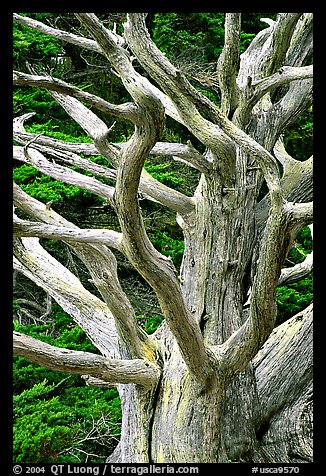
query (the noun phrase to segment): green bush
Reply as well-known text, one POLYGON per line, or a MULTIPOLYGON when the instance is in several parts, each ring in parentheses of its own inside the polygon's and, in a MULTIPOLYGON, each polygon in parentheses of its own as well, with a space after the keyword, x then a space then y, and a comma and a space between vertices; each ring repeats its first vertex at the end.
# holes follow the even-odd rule
POLYGON ((285 286, 278 287, 277 292, 277 297, 276 299, 278 308, 277 323, 281 323, 307 307, 311 302, 313 298, 313 279, 311 275, 295 283, 291 283, 285 286))
MULTIPOLYGON (((313 276, 312 273, 301 280, 277 288, 276 299, 278 312, 277 317, 277 324, 280 324, 302 310, 310 304, 313 298, 313 276)), ((295 246, 289 251, 288 260, 292 266, 303 261, 308 253, 312 252, 312 240, 309 226, 303 228, 297 237, 295 246)))
POLYGON ((177 268, 180 268, 181 263, 184 251, 184 241, 172 238, 168 233, 164 231, 156 230, 154 234, 150 234, 150 238, 152 242, 156 249, 162 253, 163 255, 171 257, 173 262, 177 268))
POLYGON ((120 401, 116 390, 104 390, 94 387, 60 388, 61 382, 57 384, 49 384, 46 379, 14 397, 14 426, 13 430, 14 442, 14 462, 28 463, 77 462, 85 461, 85 454, 93 454, 88 458, 88 462, 103 462, 108 453, 113 450, 113 435, 119 434, 119 423, 121 419, 120 401), (101 431, 94 430, 94 423, 105 417, 106 426, 105 431, 107 433, 105 446, 101 441, 101 431), (98 440, 92 439, 81 441, 92 431, 93 438, 98 433, 98 440), (56 396, 55 391, 59 392, 56 396))
POLYGON ((184 180, 183 178, 177 177, 174 171, 168 170, 171 165, 170 163, 164 163, 153 165, 152 166, 148 160, 145 164, 145 169, 151 174, 153 178, 166 185, 175 189, 179 189, 179 185, 183 184, 184 180))
MULTIPOLYGON (((113 449, 116 442, 114 438, 120 432, 121 412, 120 400, 116 389, 106 390, 86 385, 80 375, 71 375, 61 372, 49 370, 20 357, 14 357, 13 374, 14 391, 13 406, 14 411, 13 444, 14 461, 18 463, 84 462, 88 453, 88 462, 102 462, 113 449), (84 439, 91 433, 93 439, 84 439)), ((98 352, 81 328, 75 325, 71 317, 57 305, 53 305, 55 320, 43 325, 21 325, 18 321, 14 322, 15 330, 44 341, 55 346, 90 352, 98 352)))
MULTIPOLYGON (((23 69, 26 68, 26 58, 30 62, 34 61, 46 65, 54 64, 54 58, 62 51, 62 43, 57 39, 15 22, 13 23, 13 60, 15 68, 23 69)), ((21 16, 29 16, 34 18, 39 21, 45 21, 50 16, 54 17, 56 14, 31 13, 33 14, 20 13, 21 16)))
POLYGON ((313 153, 313 116, 312 107, 303 114, 297 119, 285 132, 284 141, 285 147, 288 153, 297 160, 303 161, 309 158, 313 153))
POLYGON ((187 52, 193 54, 195 59, 204 59, 209 62, 217 58, 221 51, 224 38, 224 14, 220 13, 160 13, 153 16, 151 25, 153 33, 153 39, 157 46, 169 57, 174 55, 178 56, 182 52, 187 52))
POLYGON ((151 334, 156 331, 158 327, 159 327, 163 320, 162 316, 155 315, 151 316, 147 316, 143 314, 141 314, 136 316, 138 321, 142 326, 145 330, 147 334, 151 334))
POLYGON ((86 190, 84 190, 76 186, 63 183, 43 174, 32 166, 25 164, 14 169, 13 176, 15 183, 21 187, 27 194, 40 201, 46 203, 51 200, 55 206, 70 203, 70 205, 82 205, 84 206, 97 203, 101 203, 103 200, 96 195, 86 190))

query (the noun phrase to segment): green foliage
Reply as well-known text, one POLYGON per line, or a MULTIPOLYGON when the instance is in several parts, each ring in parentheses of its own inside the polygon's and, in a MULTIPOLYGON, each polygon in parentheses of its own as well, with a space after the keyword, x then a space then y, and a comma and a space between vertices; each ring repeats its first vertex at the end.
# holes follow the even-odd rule
POLYGON ((73 434, 76 429, 69 427, 66 423, 69 412, 60 405, 58 396, 50 397, 50 394, 57 385, 53 384, 47 385, 47 379, 35 385, 32 389, 23 391, 20 395, 14 396, 13 402, 14 414, 14 424, 13 428, 14 446, 13 450, 14 454, 15 462, 33 463, 46 462, 50 462, 55 460, 59 451, 67 446, 72 438, 73 434))
MULTIPOLYGON (((313 298, 313 277, 311 273, 310 275, 302 279, 297 282, 278 287, 276 298, 278 312, 277 317, 277 324, 280 324, 302 310, 310 304, 313 298)), ((306 255, 312 251, 312 240, 309 226, 303 228, 297 237, 295 246, 289 251, 288 260, 292 266, 303 261, 306 255)))
POLYGON ((99 441, 93 440, 82 442, 83 437, 93 429, 94 423, 105 416, 106 422, 106 427, 105 431, 110 432, 112 436, 119 431, 117 423, 121 420, 121 410, 117 390, 103 390, 96 388, 83 386, 78 388, 60 388, 61 382, 57 384, 50 384, 46 379, 31 388, 14 397, 14 426, 13 430, 14 442, 14 456, 15 462, 33 463, 68 462, 79 462, 85 460, 82 452, 94 453, 102 456, 91 457, 88 462, 104 461, 103 446, 99 441), (69 447, 73 457, 68 454, 69 447), (55 389, 58 394, 54 394, 55 389))
MULTIPOLYGON (((59 54, 62 49, 62 43, 57 39, 39 32, 16 22, 13 23, 13 57, 14 67, 22 70, 26 68, 25 63, 27 58, 29 62, 42 62, 44 65, 53 63, 53 59, 59 54)), ((29 16, 34 18, 39 21, 43 21, 53 14, 48 14, 40 13, 32 14, 20 13, 21 16, 29 16)))
POLYGON ((184 251, 184 241, 173 238, 165 231, 156 230, 154 234, 150 234, 150 238, 156 249, 166 256, 170 256, 173 262, 179 270, 181 263, 184 251))
MULTIPOLYGON (((57 206, 64 204, 65 208, 69 205, 76 206, 81 205, 85 206, 99 204, 105 200, 88 191, 76 186, 63 183, 43 174, 31 165, 24 164, 15 168, 13 172, 13 178, 16 184, 20 185, 23 190, 31 196, 44 203, 50 200, 57 206)), ((80 143, 91 143, 92 141, 88 136, 82 135, 76 129, 71 131, 68 124, 66 132, 53 130, 59 127, 54 124, 53 120, 43 124, 38 124, 26 125, 26 131, 32 133, 38 134, 43 133, 47 136, 62 141, 80 143)), ((96 156, 89 159, 102 165, 107 165, 107 160, 100 156, 96 156)), ((76 166, 71 169, 76 170, 85 175, 91 175, 91 174, 79 169, 76 166)), ((99 181, 105 182, 106 179, 98 178, 99 181)))
MULTIPOLYGON (((115 389, 105 390, 99 388, 86 386, 83 379, 78 375, 68 375, 62 372, 51 371, 19 357, 15 357, 13 370, 14 394, 13 406, 14 410, 14 460, 18 463, 83 462, 87 452, 100 456, 89 457, 88 462, 103 462, 108 453, 113 450, 114 445, 113 436, 119 433, 121 417, 121 407, 118 394, 115 389), (82 441, 91 431, 94 439, 82 441)), ((53 305, 55 321, 44 325, 32 325, 24 326, 15 321, 15 330, 39 339, 55 346, 91 352, 98 352, 85 334, 58 305, 53 305)))
POLYGON ((90 341, 83 330, 75 324, 72 318, 56 304, 53 304, 52 309, 55 316, 54 318, 54 322, 40 325, 38 324, 20 325, 16 320, 15 325, 15 331, 20 332, 41 340, 51 345, 68 348, 72 350, 80 350, 81 346, 83 351, 98 353, 97 349, 90 341))
POLYGON ((302 250, 306 253, 304 254, 310 253, 313 249, 313 243, 310 228, 307 226, 302 229, 297 237, 297 242, 300 247, 301 245, 302 250))
MULTIPOLYGON (((98 349, 91 343, 82 329, 76 325, 70 316, 66 313, 56 304, 51 307, 54 315, 54 321, 42 325, 36 324, 22 325, 16 319, 14 322, 14 330, 30 336, 55 346, 59 347, 68 348, 72 350, 81 350, 94 353, 98 353, 98 349)), ((51 371, 20 357, 14 357, 15 364, 13 369, 14 393, 21 391, 25 388, 31 388, 34 384, 36 378, 39 382, 48 379, 52 382, 57 383, 67 375, 61 372, 51 371)), ((83 381, 79 375, 72 375, 66 385, 80 385, 83 381)), ((14 302, 15 309, 20 305, 14 302)))
MULTIPOLYGON (((30 362, 23 358, 14 356, 13 372, 14 394, 18 395, 25 390, 33 388, 36 382, 40 382, 47 380, 53 384, 57 384, 63 381, 67 376, 64 372, 52 371, 36 364, 30 362)), ((64 384, 61 384, 61 388, 77 387, 83 384, 83 381, 79 375, 70 375, 68 380, 64 380, 64 384)))
POLYGON ((85 134, 83 130, 63 109, 56 100, 54 100, 49 92, 38 88, 25 86, 26 87, 15 87, 13 93, 13 109, 15 116, 32 112, 36 114, 25 124, 26 132, 49 135, 51 137, 58 138, 72 142, 92 142, 85 134), (62 134, 60 138, 58 132, 62 134), (78 140, 82 138, 84 140, 78 140))
POLYGON ((92 143, 92 141, 84 132, 81 128, 78 131, 78 135, 76 132, 76 127, 71 131, 68 124, 64 123, 64 131, 62 127, 62 123, 59 125, 54 122, 52 118, 50 120, 42 124, 34 122, 32 125, 28 124, 27 123, 25 127, 27 132, 38 134, 43 134, 49 137, 59 140, 67 142, 80 143, 92 143))
MULTIPOLYGON (((161 51, 165 53, 168 58, 177 57, 181 54, 185 54, 189 57, 189 61, 200 59, 208 63, 217 60, 224 46, 224 29, 225 13, 201 13, 160 13, 154 14, 150 17, 149 26, 154 41, 161 51)), ((276 13, 243 13, 241 18, 242 28, 240 36, 240 51, 243 52, 249 45, 252 40, 262 27, 260 20, 261 17, 267 17, 275 19, 276 13)))
POLYGON ((309 158, 313 153, 313 115, 312 108, 311 108, 301 115, 299 117, 290 127, 286 129, 284 139, 285 148, 290 155, 297 160, 303 161, 309 158))
POLYGON ((277 297, 276 299, 278 307, 277 323, 279 324, 307 307, 311 302, 313 298, 313 280, 311 275, 295 283, 291 283, 285 286, 279 286, 277 290, 277 297))
POLYGON ((255 36, 255 34, 251 33, 246 33, 242 31, 241 30, 240 37, 240 53, 243 53, 248 47, 255 36))
POLYGON ((23 165, 14 169, 13 176, 14 181, 19 185, 22 185, 27 184, 34 181, 37 177, 41 177, 42 174, 37 169, 32 166, 25 164, 23 164, 23 165))
POLYGON ((166 163, 151 165, 149 161, 145 161, 145 168, 152 176, 154 178, 160 182, 175 189, 178 189, 178 186, 184 183, 183 178, 177 177, 173 171, 166 170, 172 165, 170 163, 166 163))
POLYGON ((34 167, 24 164, 24 165, 14 170, 14 180, 27 194, 40 201, 45 203, 51 200, 54 205, 60 205, 68 201, 73 205, 94 203, 95 197, 92 193, 75 186, 65 184, 40 173, 34 167))
POLYGON ((50 114, 60 114, 63 118, 63 114, 61 109, 57 102, 53 99, 49 92, 37 88, 27 87, 15 87, 13 94, 13 108, 14 114, 36 112, 34 120, 41 124, 42 124, 49 120, 50 114))
MULTIPOLYGON (((31 165, 24 164, 15 168, 13 172, 13 178, 16 184, 20 185, 23 190, 31 196, 44 203, 50 200, 53 202, 53 205, 59 205, 65 203, 65 207, 68 201, 72 205, 82 205, 100 203, 104 200, 92 193, 75 186, 63 183, 43 174, 31 165)), ((92 142, 87 136, 73 136, 67 133, 47 130, 51 127, 51 120, 46 124, 40 125, 26 126, 26 131, 38 134, 46 131, 46 135, 62 141, 73 142, 92 142)), ((99 158, 94 157, 94 161, 98 162, 99 158)), ((81 171, 85 176, 88 172, 81 171)))
POLYGON ((193 55, 193 59, 205 59, 208 63, 217 58, 222 49, 224 37, 224 14, 220 13, 158 13, 153 16, 151 24, 153 39, 156 44, 167 57, 178 56, 181 52, 193 55))
POLYGON ((308 226, 305 226, 300 232, 296 238, 295 242, 289 254, 289 258, 292 262, 294 264, 300 263, 305 259, 306 255, 312 251, 313 245, 311 234, 310 230, 308 226))
POLYGON ((13 400, 15 413, 14 414, 15 417, 19 417, 26 414, 30 413, 31 409, 33 411, 38 408, 41 408, 48 405, 48 402, 44 403, 44 400, 40 398, 47 395, 60 385, 64 380, 61 380, 58 384, 54 383, 50 385, 47 385, 48 381, 45 379, 39 383, 34 385, 32 388, 24 390, 23 392, 18 395, 14 395, 13 400))
POLYGON ((156 331, 158 327, 159 327, 163 320, 163 316, 153 315, 148 317, 147 315, 141 314, 136 316, 138 321, 143 327, 145 331, 147 334, 151 334, 156 331))
POLYGON ((151 334, 156 331, 158 327, 159 327, 163 320, 163 317, 161 316, 153 316, 149 318, 148 318, 146 323, 145 330, 148 334, 151 334))

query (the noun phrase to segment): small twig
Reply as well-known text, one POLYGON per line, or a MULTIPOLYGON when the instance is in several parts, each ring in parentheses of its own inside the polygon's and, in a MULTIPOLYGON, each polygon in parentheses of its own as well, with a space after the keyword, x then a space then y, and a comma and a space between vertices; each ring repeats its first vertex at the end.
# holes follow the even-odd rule
POLYGON ((40 136, 44 135, 44 132, 38 134, 32 138, 32 139, 27 142, 23 148, 25 158, 30 162, 33 162, 29 154, 28 155, 28 150, 27 150, 30 145, 37 140, 40 136))
POLYGON ((116 123, 116 122, 115 120, 108 130, 107 134, 109 134, 114 127, 115 127, 116 123))
POLYGON ((52 310, 52 299, 49 293, 47 293, 46 309, 44 313, 40 316, 40 319, 43 320, 51 314, 52 310))

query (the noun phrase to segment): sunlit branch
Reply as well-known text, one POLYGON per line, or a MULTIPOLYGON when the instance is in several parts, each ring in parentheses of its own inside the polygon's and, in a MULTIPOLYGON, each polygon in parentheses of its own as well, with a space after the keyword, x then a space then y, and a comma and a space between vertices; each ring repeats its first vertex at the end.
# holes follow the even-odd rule
POLYGON ((87 374, 113 384, 122 383, 132 383, 145 386, 149 386, 155 382, 159 375, 158 368, 147 361, 140 359, 125 360, 109 359, 99 355, 87 352, 65 349, 53 346, 32 337, 14 331, 13 336, 13 348, 14 354, 39 364, 49 369, 69 373, 83 375, 87 374))

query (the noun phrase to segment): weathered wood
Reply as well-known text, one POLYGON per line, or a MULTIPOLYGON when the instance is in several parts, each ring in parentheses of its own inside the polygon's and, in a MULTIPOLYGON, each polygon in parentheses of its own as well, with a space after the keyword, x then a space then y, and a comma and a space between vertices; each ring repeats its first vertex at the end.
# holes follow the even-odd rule
POLYGON ((113 384, 122 383, 132 383, 143 386, 150 386, 159 376, 160 371, 149 362, 142 359, 125 360, 117 359, 109 359, 87 352, 76 351, 55 347, 29 336, 14 331, 13 338, 13 348, 14 354, 44 366, 52 370, 56 370, 74 374, 87 374, 113 384))
POLYGON ((93 39, 77 36, 15 14, 15 20, 44 33, 99 53, 109 62, 132 98, 132 103, 114 105, 57 79, 15 72, 15 84, 46 88, 68 114, 85 130, 94 144, 67 144, 41 135, 27 134, 22 125, 32 114, 23 115, 14 122, 15 139, 23 146, 14 148, 14 157, 61 181, 79 186, 105 198, 117 214, 121 231, 81 229, 14 186, 14 206, 31 216, 29 220, 15 217, 15 267, 48 292, 85 331, 104 357, 59 350, 17 334, 17 352, 46 366, 87 375, 87 383, 96 385, 117 384, 122 406, 121 441, 107 461, 124 463, 277 462, 312 462, 312 421, 311 396, 312 374, 312 305, 275 329, 277 286, 312 272, 312 255, 294 268, 284 268, 285 259, 296 235, 302 227, 312 222, 312 157, 301 163, 288 155, 282 141, 282 134, 312 103, 312 13, 279 13, 275 21, 264 19, 268 26, 257 35, 243 54, 239 54, 241 14, 226 14, 225 45, 217 66, 222 98, 221 109, 197 90, 188 80, 157 48, 147 31, 145 14, 129 13, 124 28, 124 38, 107 29, 93 13, 77 13, 77 17, 93 39), (156 292, 165 319, 156 332, 149 337, 138 326, 134 311, 119 282, 115 257, 107 246, 122 252, 156 292), (170 260, 157 251, 147 236, 141 212, 140 194, 177 212, 177 220, 183 232, 185 249, 179 276, 170 260), (144 162, 151 155, 169 155, 200 171, 201 176, 193 198, 159 183, 144 170, 144 162), (73 249, 85 265, 103 300, 86 291, 77 278, 43 249, 36 237, 61 239, 73 249), (166 114, 183 125, 207 148, 203 155, 190 144, 175 144, 160 142, 166 114), (81 101, 117 118, 125 117, 134 124, 134 131, 129 140, 121 144, 110 143, 108 126, 81 101), (86 155, 101 154, 113 168, 100 166, 80 157, 81 152, 86 155), (129 50, 154 82, 155 86, 134 68, 129 50), (94 177, 112 178, 116 186, 106 186, 94 177), (94 175, 89 177, 73 171, 70 166, 78 166, 94 175), (269 191, 257 202, 264 181, 269 191), (59 165, 48 160, 48 156, 65 164, 59 165))

